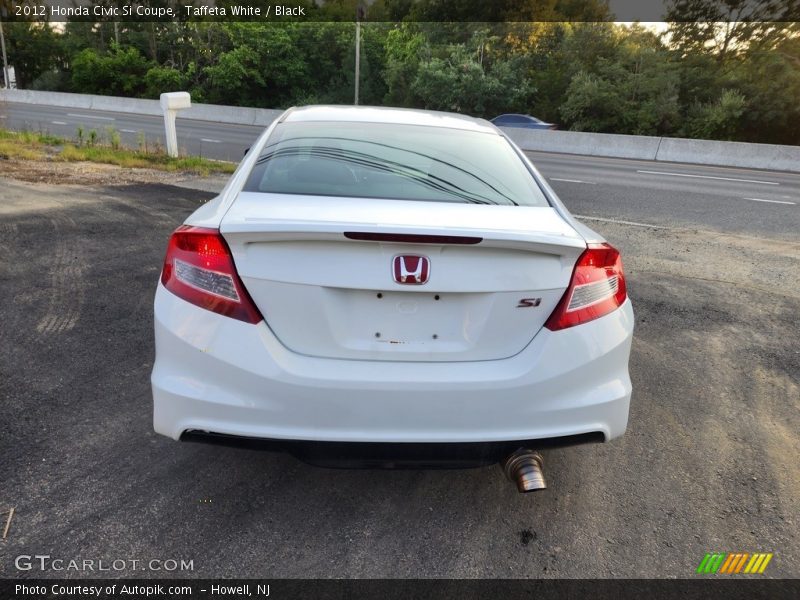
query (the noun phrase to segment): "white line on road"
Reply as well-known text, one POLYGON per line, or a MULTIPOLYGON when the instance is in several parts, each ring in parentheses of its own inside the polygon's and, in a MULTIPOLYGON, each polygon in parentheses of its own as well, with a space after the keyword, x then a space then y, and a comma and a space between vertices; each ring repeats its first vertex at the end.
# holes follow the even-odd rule
POLYGON ((221 143, 221 141, 220 140, 204 138, 201 138, 201 141, 206 142, 217 143, 221 143))
POLYGON ((589 220, 612 223, 634 226, 641 227, 657 229, 668 229, 668 227, 654 225, 650 224, 620 220, 606 218, 596 217, 581 215, 572 215, 579 219, 589 220))
POLYGON ((0 119, 6 119, 7 117, 7 115, 0 115, 0 119))
POLYGON ((773 203, 791 205, 796 205, 796 203, 795 202, 785 201, 773 200, 754 198, 742 198, 745 200, 768 203, 773 203))
POLYGON ((637 173, 674 176, 681 177, 696 178, 700 178, 729 181, 754 183, 768 185, 780 185, 779 183, 766 181, 734 178, 692 174, 668 172, 653 171, 645 170, 637 170, 637 173))
POLYGON ((121 132, 130 133, 134 133, 138 132, 136 130, 128 129, 120 129, 121 132))
POLYGON ((576 183, 595 185, 596 184, 595 182, 591 182, 579 180, 569 179, 551 177, 550 180, 553 181, 569 182, 576 183))
POLYGON ((102 120, 114 121, 116 118, 103 116, 91 115, 81 114, 67 113, 67 116, 73 117, 93 119, 102 120))
POLYGON ((57 121, 53 120, 55 121, 51 121, 52 124, 61 125, 67 125, 67 123, 62 121, 57 121))

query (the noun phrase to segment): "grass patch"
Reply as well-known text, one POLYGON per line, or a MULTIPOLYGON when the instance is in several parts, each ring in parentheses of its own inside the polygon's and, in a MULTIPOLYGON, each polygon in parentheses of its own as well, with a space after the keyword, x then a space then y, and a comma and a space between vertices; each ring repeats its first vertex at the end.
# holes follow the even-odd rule
POLYGON ((127 168, 149 168, 172 172, 187 172, 206 176, 213 172, 229 174, 235 170, 236 164, 195 157, 183 157, 173 158, 163 153, 145 152, 121 148, 117 149, 104 146, 76 146, 68 143, 55 158, 65 161, 86 161, 112 164, 127 168))
POLYGON ((93 130, 89 133, 94 135, 84 136, 82 130, 78 135, 77 143, 44 133, 27 131, 15 132, 0 129, 0 158, 5 159, 36 160, 45 160, 49 156, 58 161, 84 161, 116 165, 125 168, 147 168, 171 172, 189 173, 206 176, 212 173, 231 174, 237 166, 233 163, 212 160, 194 156, 173 158, 168 156, 159 147, 150 152, 143 148, 136 150, 121 147, 118 134, 111 130, 107 132, 108 143, 105 143, 105 136, 100 136, 93 130))
POLYGON ((9 160, 35 160, 44 158, 45 154, 42 150, 29 144, 22 143, 12 140, 4 139, 0 139, 0 159, 9 160))
POLYGON ((0 159, 35 160, 45 158, 45 153, 43 147, 46 143, 41 140, 47 137, 33 132, 11 132, 0 129, 0 159))
POLYGON ((0 129, 0 141, 13 142, 30 146, 55 145, 59 145, 65 143, 65 139, 42 132, 25 131, 19 132, 9 131, 4 129, 0 129))

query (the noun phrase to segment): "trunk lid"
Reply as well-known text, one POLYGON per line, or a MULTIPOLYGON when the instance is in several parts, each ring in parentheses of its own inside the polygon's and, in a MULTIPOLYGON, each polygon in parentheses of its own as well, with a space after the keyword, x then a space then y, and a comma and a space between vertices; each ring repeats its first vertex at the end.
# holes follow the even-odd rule
MULTIPOLYGON (((501 359, 519 353, 537 334, 567 288, 575 262, 586 246, 584 239, 550 207, 494 206, 253 193, 242 192, 223 219, 219 229, 231 248, 239 276, 274 334, 289 350, 309 356, 346 359, 401 361, 465 361, 501 359), (397 283, 393 262, 397 255, 427 256, 430 276, 424 286, 397 283), (422 235, 458 238, 420 243, 419 238, 397 237, 422 235)), ((414 259, 406 263, 407 270, 415 271, 414 259)))

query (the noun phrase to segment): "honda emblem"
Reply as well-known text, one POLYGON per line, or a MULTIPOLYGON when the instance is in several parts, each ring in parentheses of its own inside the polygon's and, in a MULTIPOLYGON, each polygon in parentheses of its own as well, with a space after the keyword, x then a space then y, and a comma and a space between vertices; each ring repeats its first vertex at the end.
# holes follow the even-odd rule
POLYGON ((427 283, 430 275, 430 261, 428 257, 417 255, 399 255, 394 257, 393 262, 392 269, 394 281, 400 284, 404 284, 419 285, 427 283))

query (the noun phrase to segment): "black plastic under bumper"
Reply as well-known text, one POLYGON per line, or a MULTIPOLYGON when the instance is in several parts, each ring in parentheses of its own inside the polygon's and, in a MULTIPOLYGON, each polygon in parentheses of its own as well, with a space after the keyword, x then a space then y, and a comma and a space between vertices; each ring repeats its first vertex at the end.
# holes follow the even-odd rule
POLYGON ((289 453, 304 462, 314 465, 335 468, 468 468, 498 463, 520 447, 537 450, 549 448, 604 442, 604 435, 600 432, 544 439, 494 442, 450 443, 397 443, 341 442, 265 439, 198 431, 184 431, 180 441, 199 442, 236 447, 289 453))

